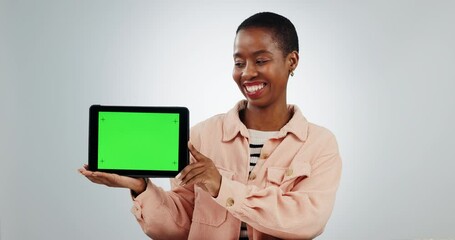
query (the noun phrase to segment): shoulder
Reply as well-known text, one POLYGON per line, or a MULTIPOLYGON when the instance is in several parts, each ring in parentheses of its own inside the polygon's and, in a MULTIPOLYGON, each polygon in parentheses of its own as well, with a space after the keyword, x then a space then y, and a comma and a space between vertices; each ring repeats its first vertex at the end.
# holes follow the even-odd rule
POLYGON ((335 138, 335 135, 330 130, 323 126, 321 126, 311 122, 308 122, 308 136, 322 138, 335 138))
POLYGON ((228 112, 215 115, 197 124, 192 127, 191 131, 196 134, 203 134, 207 133, 211 135, 215 133, 221 133, 224 131, 228 135, 232 134, 236 134, 242 128, 242 124, 239 118, 239 109, 243 108, 246 103, 245 101, 240 101, 230 110, 228 112))
POLYGON ((201 147, 202 142, 211 141, 209 142, 219 141, 222 137, 223 128, 223 124, 226 114, 217 114, 205 120, 194 125, 190 130, 190 139, 193 145, 197 148, 201 147))
POLYGON ((312 123, 308 123, 308 135, 307 142, 312 144, 313 145, 318 148, 333 152, 338 152, 338 146, 336 138, 332 131, 322 126, 312 123))
POLYGON ((325 142, 335 138, 334 134, 331 131, 324 127, 313 123, 308 121, 299 108, 295 105, 288 105, 294 112, 293 116, 289 122, 284 128, 285 132, 291 132, 295 134, 301 141, 314 143, 321 142, 325 142))
POLYGON ((211 117, 198 123, 192 127, 191 128, 191 132, 203 132, 204 130, 206 131, 210 129, 211 130, 221 129, 223 123, 226 116, 226 113, 221 113, 223 114, 218 114, 211 117))

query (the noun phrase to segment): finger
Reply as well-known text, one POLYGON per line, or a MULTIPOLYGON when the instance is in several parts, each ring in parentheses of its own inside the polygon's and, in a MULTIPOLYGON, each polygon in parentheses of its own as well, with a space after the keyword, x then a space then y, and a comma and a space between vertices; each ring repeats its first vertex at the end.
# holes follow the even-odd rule
POLYGON ((191 182, 191 180, 198 176, 202 174, 206 171, 206 168, 202 167, 194 169, 188 173, 185 177, 180 180, 182 180, 180 184, 181 185, 183 186, 186 185, 191 182))
POLYGON ((93 172, 85 169, 86 168, 82 168, 78 169, 81 174, 85 176, 93 175, 93 172))
POLYGON ((88 180, 94 183, 98 184, 102 184, 102 183, 98 177, 95 177, 91 175, 86 175, 88 176, 85 176, 88 180))
POLYGON ((188 142, 188 148, 191 154, 196 161, 197 162, 202 161, 206 159, 206 157, 197 150, 196 149, 191 143, 192 142, 188 142))
POLYGON ((201 188, 205 191, 208 192, 208 188, 204 185, 206 184, 201 183, 197 183, 196 185, 201 188))
POLYGON ((94 174, 86 176, 91 182, 98 184, 104 185, 110 187, 130 188, 131 190, 131 186, 136 186, 137 184, 138 183, 133 183, 133 181, 138 181, 138 179, 131 178, 122 176, 115 174, 110 174, 99 172, 97 172, 94 174))
POLYGON ((198 185, 205 185, 207 178, 203 172, 194 176, 185 183, 185 185, 197 184, 198 185))
POLYGON ((199 162, 201 160, 201 156, 202 154, 197 150, 196 149, 191 142, 188 142, 188 150, 190 150, 190 152, 196 162, 199 162))
POLYGON ((101 179, 105 177, 103 176, 100 177, 100 173, 98 172, 94 172, 86 170, 80 169, 79 169, 81 174, 88 178, 91 181, 97 183, 101 183, 101 179))
POLYGON ((79 168, 78 171, 82 174, 87 173, 87 172, 91 174, 93 172, 91 171, 90 171, 87 164, 84 164, 83 167, 79 168))
POLYGON ((111 174, 100 172, 93 172, 82 168, 78 170, 80 171, 80 173, 90 180, 92 182, 97 184, 101 184, 109 186, 113 186, 116 184, 118 184, 117 177, 116 179, 115 174, 111 174))
POLYGON ((187 166, 175 177, 180 181, 185 178, 187 174, 195 169, 200 168, 205 166, 205 164, 203 163, 195 163, 187 166))

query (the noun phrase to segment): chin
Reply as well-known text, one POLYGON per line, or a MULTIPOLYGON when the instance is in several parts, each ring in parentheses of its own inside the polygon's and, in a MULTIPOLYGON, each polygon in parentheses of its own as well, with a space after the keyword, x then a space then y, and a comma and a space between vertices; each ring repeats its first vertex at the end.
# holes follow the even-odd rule
POLYGON ((247 97, 248 106, 250 106, 260 108, 264 108, 268 106, 269 106, 268 102, 263 100, 264 99, 248 99, 247 97))

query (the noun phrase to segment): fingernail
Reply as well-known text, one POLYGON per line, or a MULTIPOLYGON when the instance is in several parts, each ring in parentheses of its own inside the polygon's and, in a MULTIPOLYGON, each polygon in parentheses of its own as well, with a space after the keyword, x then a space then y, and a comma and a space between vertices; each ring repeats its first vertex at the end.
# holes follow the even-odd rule
POLYGON ((175 178, 178 179, 181 177, 181 173, 177 174, 175 178))

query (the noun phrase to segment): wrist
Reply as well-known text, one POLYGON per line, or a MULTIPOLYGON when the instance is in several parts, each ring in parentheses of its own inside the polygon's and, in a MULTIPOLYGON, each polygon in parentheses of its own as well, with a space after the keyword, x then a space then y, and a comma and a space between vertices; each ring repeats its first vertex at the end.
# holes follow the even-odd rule
POLYGON ((148 180, 148 178, 138 178, 137 184, 134 187, 130 188, 132 196, 135 197, 139 195, 144 192, 147 188, 148 180))
POLYGON ((219 178, 218 184, 215 188, 213 192, 212 194, 211 192, 211 194, 213 198, 217 198, 219 194, 219 192, 221 188, 222 178, 220 174, 220 180, 219 178))

